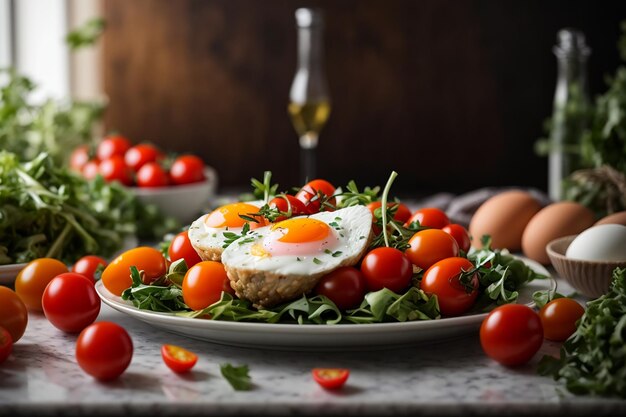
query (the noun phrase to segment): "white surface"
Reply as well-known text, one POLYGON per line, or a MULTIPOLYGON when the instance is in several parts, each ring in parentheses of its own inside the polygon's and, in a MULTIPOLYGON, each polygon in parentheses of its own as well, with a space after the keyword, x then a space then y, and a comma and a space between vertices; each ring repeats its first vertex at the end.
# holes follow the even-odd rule
MULTIPOLYGON (((100 281, 96 285, 96 289, 104 303, 121 312, 158 328, 193 338, 227 345, 284 350, 355 350, 384 349, 396 346, 410 345, 421 342, 436 342, 472 332, 478 329, 487 313, 435 320, 389 323, 366 324, 311 325, 254 323, 198 319, 175 316, 169 313, 159 313, 135 308, 131 303, 109 293, 100 281)), ((549 289, 552 280, 535 280, 521 290, 518 302, 532 306, 532 295, 534 291, 549 289)), ((531 261, 527 264, 539 273, 550 275, 544 267, 531 261)))

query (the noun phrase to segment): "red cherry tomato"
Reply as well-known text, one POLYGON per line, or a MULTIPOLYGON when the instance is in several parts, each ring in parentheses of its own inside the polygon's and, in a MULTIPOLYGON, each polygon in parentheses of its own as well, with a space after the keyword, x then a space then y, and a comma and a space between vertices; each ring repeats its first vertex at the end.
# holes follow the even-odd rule
POLYGON ((421 289, 428 294, 433 294, 437 296, 438 302, 442 316, 457 316, 462 314, 469 310, 474 304, 478 293, 479 279, 475 274, 471 280, 469 289, 464 286, 459 280, 461 273, 469 271, 474 268, 473 264, 467 259, 458 257, 450 257, 442 260, 436 263, 426 270, 420 284, 421 289))
POLYGON ((81 172, 83 177, 88 180, 93 180, 99 173, 99 164, 96 160, 93 160, 89 161, 82 167, 81 172))
POLYGON ((76 344, 76 358, 78 363, 83 370, 90 375, 99 380, 105 381, 114 379, 123 373, 131 362, 133 351, 133 345, 132 340, 124 328, 114 323, 105 321, 92 324, 85 328, 78 337, 76 344))
POLYGON ((413 269, 410 261, 403 252, 395 248, 381 247, 373 250, 366 254, 361 263, 361 271, 365 277, 369 291, 376 291, 385 288, 395 292, 400 292, 407 288, 411 281, 413 269))
POLYGON ((160 251, 154 248, 144 246, 131 249, 121 254, 110 263, 105 269, 102 274, 102 281, 105 288, 113 294, 120 296, 125 289, 129 288, 132 284, 132 280, 130 276, 130 267, 135 266, 139 271, 144 270, 144 284, 149 284, 155 280, 165 275, 167 267, 165 258, 160 251))
POLYGON ((444 226, 441 230, 449 234, 454 238, 458 245, 460 249, 466 253, 469 251, 471 244, 471 240, 468 232, 466 228, 461 225, 457 224, 451 224, 444 226))
POLYGON ((155 162, 147 162, 138 171, 136 177, 137 186, 146 188, 163 187, 169 185, 169 177, 167 171, 163 169, 159 163, 155 162))
POLYGON ((363 300, 366 290, 367 283, 361 271, 353 267, 345 266, 337 269, 323 277, 318 283, 314 289, 314 293, 325 296, 332 300, 339 309, 345 310, 357 308, 363 300))
POLYGON ((200 182, 205 179, 204 172, 204 162, 199 157, 192 155, 184 155, 177 158, 176 159, 170 169, 170 176, 173 183, 179 185, 200 182))
MULTIPOLYGON (((319 212, 321 204, 320 200, 317 196, 319 191, 330 198, 334 194, 336 189, 332 184, 325 180, 321 179, 316 179, 311 181, 310 181, 297 192, 296 198, 304 203, 308 214, 311 214, 319 212)), ((333 196, 328 202, 333 205, 336 204, 336 200, 333 196)))
MULTIPOLYGON (((396 206, 398 207, 394 215, 393 219, 401 223, 406 222, 411 216, 411 211, 406 205, 402 203, 388 202, 387 205, 388 208, 396 206)), ((377 201, 368 204, 367 207, 371 212, 373 217, 375 215, 375 211, 382 206, 382 201, 377 201)))
POLYGON ((12 351, 13 341, 11 335, 7 330, 0 326, 0 364, 4 362, 10 355, 12 351))
POLYGON ((551 301, 544 306, 539 312, 539 314, 544 332, 544 337, 549 340, 556 341, 563 341, 569 338, 576 330, 576 323, 583 315, 585 311, 583 307, 577 302, 570 298, 559 298, 551 301))
POLYGON ((59 275, 52 279, 45 289, 42 299, 42 305, 44 314, 50 323, 62 331, 69 333, 75 333, 79 332, 95 321, 100 311, 101 302, 99 297, 96 292, 92 279, 78 273, 68 272, 59 275))
POLYGON ((130 141, 124 137, 119 135, 111 135, 102 140, 99 144, 96 151, 97 157, 100 161, 108 159, 112 157, 117 156, 124 158, 125 153, 130 149, 131 145, 130 141))
POLYGON ((158 160, 163 158, 163 154, 154 146, 150 144, 139 144, 132 147, 124 154, 124 158, 126 165, 136 172, 138 172, 141 167, 150 162, 155 162, 158 160))
POLYGON ((527 306, 516 304, 507 304, 496 308, 485 318, 480 329, 480 340, 483 349, 488 356, 503 365, 510 366, 522 365, 530 360, 541 347, 543 340, 543 330, 540 318, 536 312, 527 306))
POLYGON ((88 163, 90 159, 89 150, 89 145, 81 145, 74 149, 70 157, 70 168, 74 171, 81 172, 84 166, 88 163))
POLYGON ((231 286, 223 264, 213 261, 203 261, 195 265, 188 270, 183 280, 182 290, 184 303, 193 310, 201 310, 218 301, 221 297, 222 292, 224 291, 234 295, 235 293, 231 286))
MULTIPOLYGON (((289 207, 291 207, 292 217, 301 215, 308 214, 307 209, 302 201, 298 200, 295 196, 289 195, 283 195, 273 198, 269 203, 269 208, 277 208, 279 211, 287 213, 289 211, 289 207)), ((275 222, 278 222, 287 219, 287 216, 280 216, 275 219, 275 222)))
POLYGON ((419 222, 420 226, 438 229, 442 228, 450 223, 448 216, 441 210, 437 208, 422 208, 417 210, 405 224, 407 226, 413 222, 419 222))
POLYGON ((313 378, 319 385, 326 389, 333 390, 341 388, 346 382, 349 376, 350 372, 348 369, 334 368, 314 368, 312 371, 313 378))
POLYGON ((165 364, 173 371, 177 373, 184 373, 190 371, 191 369, 196 363, 198 359, 197 355, 181 347, 167 344, 161 346, 161 354, 165 364))
POLYGON ((131 171, 125 164, 123 157, 117 155, 110 158, 102 160, 99 165, 99 174, 108 182, 117 181, 125 185, 129 186, 133 183, 131 171))
POLYGON ((408 242, 410 246, 405 252, 410 261, 415 265, 425 270, 440 260, 451 257, 455 257, 459 255, 459 248, 457 243, 451 235, 439 229, 425 229, 415 233, 408 242))
POLYGON ((193 247, 188 236, 188 231, 183 231, 174 237, 169 246, 168 253, 171 262, 184 258, 188 268, 190 268, 200 262, 201 262, 201 259, 193 247))
POLYGON ((28 312, 26 306, 19 296, 13 291, 7 287, 3 286, 0 286, 0 326, 8 331, 14 343, 18 341, 23 335, 28 323, 28 312))
POLYGON ((99 266, 106 267, 107 265, 106 260, 98 256, 90 255, 86 255, 79 259, 72 267, 71 272, 79 273, 90 279, 95 284, 95 277, 94 275, 99 266))

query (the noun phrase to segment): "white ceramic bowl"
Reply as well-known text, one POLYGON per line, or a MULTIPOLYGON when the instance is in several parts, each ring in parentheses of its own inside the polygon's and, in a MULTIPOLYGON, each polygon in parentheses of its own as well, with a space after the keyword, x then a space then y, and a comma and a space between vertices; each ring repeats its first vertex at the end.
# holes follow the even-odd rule
POLYGON ((189 224, 203 213, 210 206, 210 201, 214 196, 217 188, 218 178, 216 170, 211 167, 205 166, 205 181, 186 185, 182 185, 153 188, 149 188, 131 187, 131 189, 142 202, 156 205, 165 214, 175 218, 183 224, 189 224))

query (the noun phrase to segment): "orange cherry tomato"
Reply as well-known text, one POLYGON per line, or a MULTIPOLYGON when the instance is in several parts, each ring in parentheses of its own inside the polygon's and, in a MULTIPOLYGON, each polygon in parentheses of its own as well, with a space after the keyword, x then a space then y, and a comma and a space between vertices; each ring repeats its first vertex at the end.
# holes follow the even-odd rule
POLYGON ((440 229, 451 223, 448 217, 445 212, 437 208, 421 208, 416 211, 406 223, 405 226, 407 226, 413 222, 419 222, 420 226, 425 227, 440 229))
POLYGON ((29 309, 35 311, 42 311, 42 297, 45 289, 49 282, 55 277, 60 274, 69 272, 67 266, 58 260, 51 258, 39 258, 28 263, 20 272, 16 278, 15 283, 15 291, 27 307, 29 309))
POLYGON ((413 264, 425 270, 437 262, 446 258, 455 257, 459 255, 459 247, 456 241, 450 234, 438 229, 425 229, 415 233, 408 242, 410 246, 405 250, 405 254, 413 264))
POLYGON ((544 332, 544 337, 549 340, 556 341, 563 341, 569 338, 576 330, 576 322, 583 316, 585 309, 577 302, 570 298, 557 298, 546 304, 539 312, 539 316, 541 320, 544 332))
POLYGON ((197 355, 181 347, 164 343, 161 348, 161 354, 165 364, 173 371, 177 373, 184 373, 190 371, 196 363, 198 359, 197 355))
POLYGON ((223 265, 219 262, 211 261, 204 261, 198 263, 188 270, 184 277, 182 287, 183 299, 186 305, 193 310, 201 310, 218 301, 221 297, 223 291, 227 292, 233 295, 235 294, 223 265))
POLYGON ((430 295, 436 294, 442 316, 457 316, 463 314, 473 306, 478 295, 478 278, 475 274, 471 280, 469 289, 462 285, 459 279, 462 272, 466 272, 471 270, 475 267, 470 261, 464 258, 456 257, 450 257, 442 260, 436 263, 426 270, 421 280, 420 287, 423 291, 430 295))
POLYGON ((102 274, 102 281, 105 288, 113 294, 120 296, 125 289, 129 288, 132 284, 132 280, 130 276, 130 267, 135 266, 140 271, 144 270, 144 284, 148 284, 164 275, 167 267, 165 258, 159 250, 149 247, 137 247, 121 254, 108 265, 104 270, 102 274))
POLYGON ((0 285, 0 326, 8 331, 11 336, 13 343, 17 342, 23 335, 28 323, 28 314, 26 306, 21 299, 15 292, 8 288, 0 285))
POLYGON ((326 389, 333 390, 341 388, 346 382, 349 376, 350 372, 348 369, 342 368, 314 368, 312 371, 313 378, 319 385, 326 389))
POLYGON ((12 351, 13 344, 13 340, 11 334, 7 330, 0 326, 0 364, 4 362, 8 358, 12 351))

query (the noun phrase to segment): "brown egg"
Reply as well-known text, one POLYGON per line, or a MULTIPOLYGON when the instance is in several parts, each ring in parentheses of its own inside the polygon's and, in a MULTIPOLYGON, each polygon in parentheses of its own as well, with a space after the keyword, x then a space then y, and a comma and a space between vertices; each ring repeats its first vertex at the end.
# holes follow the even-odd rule
POLYGON ((622 212, 617 212, 606 216, 595 223, 595 225, 606 224, 618 224, 626 226, 626 211, 620 211, 622 212))
POLYGON ((471 244, 476 248, 482 248, 481 237, 485 235, 491 235, 493 248, 506 248, 512 251, 519 251, 521 248, 522 234, 529 221, 541 208, 540 203, 529 193, 518 190, 513 190, 500 193, 485 201, 477 210, 470 221, 469 232, 473 239, 471 244))
POLYGON ((542 209, 531 219, 523 233, 522 240, 522 246, 523 252, 527 257, 543 264, 549 264, 550 261, 546 251, 546 245, 551 241, 557 238, 580 233, 594 224, 594 213, 586 207, 578 203, 566 201, 551 204, 542 209))

